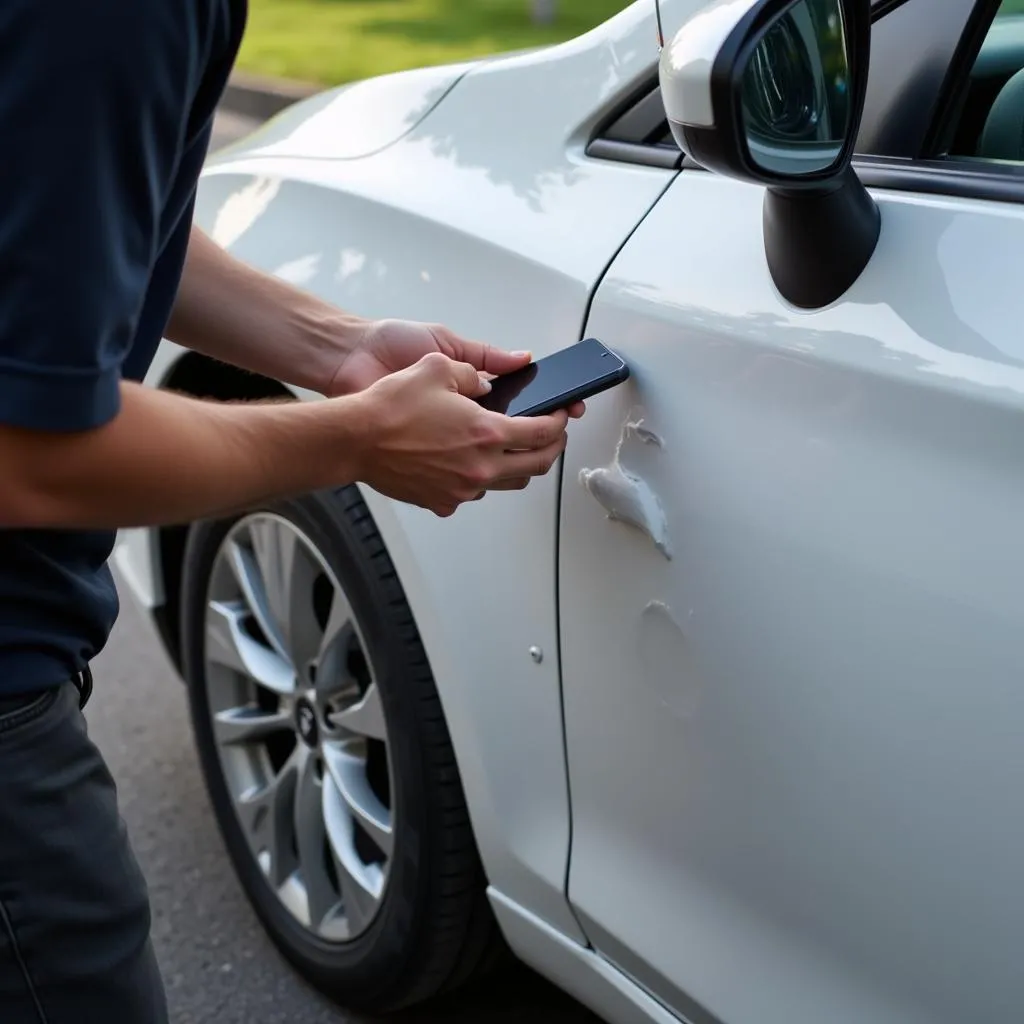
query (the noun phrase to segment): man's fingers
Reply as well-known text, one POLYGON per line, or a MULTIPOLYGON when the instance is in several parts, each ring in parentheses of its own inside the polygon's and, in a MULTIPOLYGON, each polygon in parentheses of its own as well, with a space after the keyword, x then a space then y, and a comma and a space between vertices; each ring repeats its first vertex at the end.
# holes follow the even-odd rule
POLYGON ((563 410, 549 415, 538 417, 519 417, 511 418, 503 417, 504 423, 505 449, 509 451, 518 451, 543 449, 564 437, 569 414, 563 410))
POLYGON ((525 489, 531 483, 531 478, 527 477, 521 477, 498 481, 492 486, 491 490, 496 491, 517 491, 525 489))
POLYGON ((439 326, 431 329, 435 337, 442 336, 444 349, 451 352, 454 358, 469 363, 480 371, 498 376, 518 370, 529 363, 531 359, 530 353, 525 351, 509 352, 481 342, 461 338, 444 328, 439 326))
POLYGON ((498 477, 491 489, 499 489, 497 483, 508 481, 517 481, 546 474, 565 450, 566 437, 563 431, 556 440, 543 448, 533 450, 508 452, 502 458, 498 477))
POLYGON ((436 361, 443 361, 444 365, 443 370, 451 389, 468 398, 477 398, 488 393, 491 389, 490 383, 482 379, 477 369, 468 363, 449 360, 445 355, 432 355, 424 356, 424 362, 431 361, 431 370, 437 362, 437 373, 442 373, 442 366, 436 361))

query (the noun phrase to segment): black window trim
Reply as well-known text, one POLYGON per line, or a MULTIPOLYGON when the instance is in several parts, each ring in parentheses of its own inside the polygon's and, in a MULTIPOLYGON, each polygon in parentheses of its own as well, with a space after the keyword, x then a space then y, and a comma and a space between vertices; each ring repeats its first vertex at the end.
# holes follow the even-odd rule
POLYGON ((669 147, 623 141, 598 137, 591 141, 586 150, 587 155, 591 158, 671 170, 678 169, 686 165, 687 161, 681 152, 673 150, 669 147))
POLYGON ((858 175, 866 186, 879 189, 949 197, 1023 204, 1024 200, 1024 166, 1008 164, 1004 166, 988 161, 941 159, 901 162, 879 157, 859 157, 853 162, 858 175))
POLYGON ((658 141, 668 133, 668 126, 660 96, 660 87, 656 76, 647 78, 620 103, 615 106, 610 115, 602 120, 586 148, 587 155, 595 158, 667 169, 677 169, 685 163, 683 155, 674 142, 666 145, 658 141))

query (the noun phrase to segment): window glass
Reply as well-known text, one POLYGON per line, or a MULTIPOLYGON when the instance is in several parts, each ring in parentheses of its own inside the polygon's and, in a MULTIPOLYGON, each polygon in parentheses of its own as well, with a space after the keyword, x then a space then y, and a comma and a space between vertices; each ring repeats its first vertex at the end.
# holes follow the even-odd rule
POLYGON ((950 156, 1024 163, 1024 0, 1003 0, 973 67, 969 84, 956 117, 947 151, 950 156))

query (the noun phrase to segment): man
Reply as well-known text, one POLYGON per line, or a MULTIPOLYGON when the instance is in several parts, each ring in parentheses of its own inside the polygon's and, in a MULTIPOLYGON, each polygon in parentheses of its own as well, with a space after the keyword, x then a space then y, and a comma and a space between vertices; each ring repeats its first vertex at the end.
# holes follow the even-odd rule
POLYGON ((194 193, 215 110, 242 36, 246 0, 6 0, 0 7, 0 941, 0 1019, 5 1024, 159 1024, 167 1019, 163 991, 149 941, 149 898, 119 818, 112 779, 86 734, 80 707, 88 696, 88 662, 104 645, 118 608, 107 560, 118 527, 177 522, 228 513, 260 501, 358 481, 444 516, 489 490, 519 488, 551 467, 565 446, 566 413, 523 422, 484 411, 471 399, 487 390, 479 374, 510 372, 529 360, 461 340, 442 328, 411 323, 362 321, 240 264, 191 226, 194 193), (144 388, 140 384, 162 335, 216 358, 320 392, 331 400, 314 403, 220 406, 144 388))

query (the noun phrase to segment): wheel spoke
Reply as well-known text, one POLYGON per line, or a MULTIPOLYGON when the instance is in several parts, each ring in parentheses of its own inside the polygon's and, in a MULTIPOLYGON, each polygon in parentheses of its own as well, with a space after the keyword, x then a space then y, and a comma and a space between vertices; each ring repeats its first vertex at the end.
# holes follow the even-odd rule
POLYGON ((247 614, 245 606, 238 602, 231 603, 214 601, 207 607, 206 654, 213 661, 251 678, 258 684, 280 695, 289 695, 295 691, 296 680, 292 666, 275 651, 254 639, 244 630, 243 623, 247 614))
POLYGON ((353 820, 336 787, 323 785, 323 815, 341 895, 342 905, 351 936, 362 932, 375 915, 383 885, 383 876, 376 864, 371 868, 362 863, 354 847, 353 820))
POLYGON ((239 814, 245 835, 254 854, 259 859, 264 854, 269 861, 267 875, 275 887, 280 887, 296 868, 289 835, 292 819, 298 774, 298 760, 294 757, 288 760, 278 775, 265 786, 244 794, 238 803, 239 814))
POLYGON ((354 619, 351 607, 344 593, 335 587, 328 619, 320 644, 318 653, 317 688, 321 693, 333 693, 354 687, 348 671, 348 657, 354 635, 354 619))
POLYGON ((366 889, 362 881, 353 873, 349 871, 345 859, 334 856, 334 864, 342 899, 342 907, 349 924, 350 934, 359 934, 369 925, 376 913, 379 900, 377 896, 366 889))
POLYGON ((235 541, 231 543, 228 554, 230 566, 247 602, 261 630, 271 645, 283 659, 290 660, 280 629, 272 614, 264 580, 252 551, 235 541))
POLYGON ((325 766, 341 800, 359 827, 363 829, 385 856, 390 856, 393 848, 393 836, 390 813, 383 805, 373 791, 366 776, 366 763, 364 759, 347 751, 342 743, 324 743, 323 752, 325 766))
POLYGON ((269 517, 260 517, 253 520, 249 527, 255 558, 267 597, 270 614, 286 645, 288 640, 287 628, 290 618, 290 603, 293 573, 299 545, 297 534, 277 520, 269 517))
POLYGON ((322 807, 322 784, 316 773, 315 758, 306 754, 299 772, 295 805, 295 831, 300 867, 307 900, 310 927, 318 931, 327 917, 338 904, 339 898, 332 885, 326 870, 327 839, 322 807))
POLYGON ((249 531, 270 614, 285 651, 300 673, 306 664, 316 658, 321 642, 321 634, 314 607, 314 585, 324 571, 314 561, 296 531, 282 521, 263 516, 251 522, 249 531))
POLYGON ((353 734, 382 741, 386 741, 386 729, 383 708, 379 689, 376 683, 372 683, 359 702, 344 710, 332 713, 330 719, 331 724, 353 734))
POLYGON ((214 731, 218 742, 223 745, 237 745, 260 741, 275 733, 289 730, 292 725, 292 715, 286 711, 265 711, 252 706, 231 708, 214 713, 214 731))

